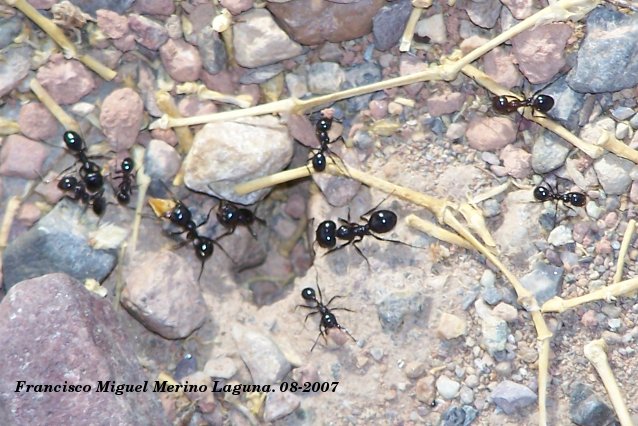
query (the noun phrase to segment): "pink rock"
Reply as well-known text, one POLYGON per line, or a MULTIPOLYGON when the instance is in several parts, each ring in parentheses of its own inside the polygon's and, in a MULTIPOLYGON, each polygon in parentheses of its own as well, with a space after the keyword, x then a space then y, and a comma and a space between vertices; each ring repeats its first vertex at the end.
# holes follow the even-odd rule
MULTIPOLYGON (((402 55, 400 59, 399 71, 401 76, 408 75, 424 71, 428 69, 428 64, 422 61, 416 57, 409 55, 402 55)), ((425 84, 421 82, 419 83, 414 83, 403 87, 411 96, 415 96, 421 89, 425 84)))
POLYGON ((99 119, 104 133, 113 149, 117 152, 131 148, 135 142, 140 128, 143 116, 143 103, 141 97, 133 90, 129 88, 122 88, 114 91, 106 97, 103 101, 99 119))
POLYGON ((517 129, 517 124, 505 117, 485 117, 477 116, 472 119, 469 124, 466 132, 466 136, 469 146, 480 151, 488 151, 501 149, 514 141, 516 137, 517 129))
POLYGON ((638 181, 634 181, 631 186, 629 197, 630 201, 635 204, 638 204, 638 181))
POLYGON ((306 210, 306 199, 300 193, 294 193, 290 195, 284 208, 285 213, 289 215, 292 219, 299 219, 305 214, 306 210))
POLYGON ((612 211, 613 212, 610 212, 605 216, 603 220, 606 228, 610 229, 614 228, 617 223, 618 219, 618 215, 616 212, 612 211))
POLYGON ((369 103, 370 115, 371 117, 377 120, 384 118, 388 112, 388 102, 385 100, 373 100, 369 103))
POLYGON ((522 33, 512 39, 513 54, 515 55, 521 71, 528 79, 530 83, 535 84, 549 81, 565 64, 564 52, 567 41, 572 33, 571 27, 567 24, 563 23, 554 23, 540 26, 522 33))
POLYGON ((152 139, 155 139, 163 141, 169 145, 174 147, 178 144, 178 140, 176 135, 173 129, 155 129, 151 131, 151 135, 152 139))
POLYGON ((217 106, 211 101, 203 100, 199 100, 196 95, 192 95, 184 98, 178 103, 178 107, 179 111, 182 116, 187 117, 206 114, 209 114, 217 112, 217 106))
POLYGON ((509 9, 511 13, 516 19, 521 20, 526 18, 530 16, 535 12, 534 7, 534 0, 501 0, 502 3, 509 9))
POLYGON ((47 10, 51 8, 53 5, 57 3, 57 0, 29 0, 28 3, 32 6, 37 9, 43 10, 47 10))
POLYGON ((586 311, 581 318, 581 324, 589 328, 593 328, 597 326, 598 324, 597 315, 596 311, 590 309, 590 310, 586 311))
POLYGON ((613 252, 610 241, 605 237, 604 237, 596 243, 595 248, 595 253, 603 255, 607 255, 613 252))
POLYGON ((458 92, 451 92, 446 90, 442 93, 436 94, 428 98, 426 102, 428 112, 433 116, 439 116, 457 111, 459 111, 463 104, 465 99, 464 95, 458 92))
POLYGON ((128 34, 123 37, 118 39, 113 40, 113 45, 119 50, 123 52, 131 51, 136 49, 136 42, 134 34, 128 34))
POLYGON ((49 93, 57 103, 64 105, 76 103, 84 96, 92 91, 95 87, 95 81, 90 71, 81 63, 75 60, 66 60, 60 55, 54 55, 49 62, 38 70, 36 78, 40 83, 49 93))
POLYGON ((156 50, 165 43, 168 38, 168 34, 164 26, 146 17, 136 14, 130 14, 128 21, 129 27, 134 34, 136 41, 143 46, 151 50, 156 50))
POLYGON ((24 135, 32 139, 41 140, 52 138, 56 132, 58 122, 45 106, 38 102, 32 102, 23 106, 20 111, 18 119, 20 130, 24 135))
POLYGON ((173 0, 136 0, 134 7, 136 10, 143 14, 160 15, 167 16, 172 14, 175 10, 175 5, 173 0))
POLYGON ((512 54, 508 53, 502 47, 497 47, 486 54, 483 59, 485 73, 494 79, 499 84, 509 89, 520 85, 521 81, 521 75, 514 63, 514 57, 512 54))
POLYGON ((36 221, 40 219, 42 213, 35 203, 23 203, 20 208, 16 217, 21 223, 28 227, 32 226, 36 221))
POLYGON ((231 14, 237 15, 252 8, 254 4, 254 0, 220 0, 221 5, 227 9, 228 9, 231 14))
POLYGON ((163 65, 170 76, 175 80, 179 82, 185 82, 197 80, 199 76, 202 66, 202 62, 201 57, 197 48, 182 40, 175 40, 171 39, 160 48, 160 55, 163 65))
POLYGON ((531 162, 531 154, 522 149, 508 145, 503 148, 500 157, 506 170, 507 174, 515 178, 523 179, 531 175, 532 171, 531 162))
POLYGON ((18 177, 28 179, 37 179, 43 172, 43 164, 51 150, 45 145, 17 134, 14 134, 7 137, 0 148, 0 175, 7 176, 18 177))
POLYGON ((234 81, 232 71, 224 70, 216 74, 211 74, 203 70, 200 74, 201 79, 208 89, 216 91, 227 94, 234 94, 238 89, 238 84, 234 81))
POLYGON ((98 26, 105 36, 112 39, 119 39, 129 32, 128 18, 110 10, 101 9, 96 12, 98 26))

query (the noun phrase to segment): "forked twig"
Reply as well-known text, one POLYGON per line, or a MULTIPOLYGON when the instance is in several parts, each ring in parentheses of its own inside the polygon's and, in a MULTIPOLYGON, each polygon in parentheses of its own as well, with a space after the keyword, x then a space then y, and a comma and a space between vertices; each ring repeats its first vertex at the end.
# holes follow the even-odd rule
POLYGON ((542 313, 547 313, 554 312, 561 313, 569 309, 576 307, 585 303, 601 300, 610 301, 614 300, 616 297, 629 294, 638 291, 638 276, 630 279, 626 280, 606 286, 593 291, 585 295, 568 299, 564 299, 559 297, 555 297, 545 302, 541 308, 542 313))

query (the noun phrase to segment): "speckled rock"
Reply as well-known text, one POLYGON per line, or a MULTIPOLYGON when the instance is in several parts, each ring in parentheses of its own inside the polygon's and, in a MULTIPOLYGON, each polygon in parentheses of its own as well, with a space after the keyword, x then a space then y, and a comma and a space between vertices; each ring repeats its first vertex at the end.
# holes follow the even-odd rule
POLYGON ((415 27, 415 33, 421 37, 427 37, 430 39, 430 43, 442 44, 447 41, 447 32, 444 15, 440 13, 426 17, 418 21, 415 27))
POLYGON ((484 68, 485 73, 492 77, 496 82, 509 89, 520 85, 521 79, 521 75, 517 66, 515 65, 513 56, 509 51, 502 47, 498 47, 488 52, 483 58, 484 68))
POLYGON ((290 371, 292 367, 276 344, 271 338, 259 331, 237 324, 232 327, 232 335, 237 347, 240 356, 248 368, 252 377, 253 384, 274 384, 280 382, 290 371))
POLYGON ((346 77, 344 72, 338 64, 333 62, 317 62, 308 67, 307 79, 308 89, 315 94, 320 95, 332 93, 340 90, 341 84, 345 81, 346 77))
POLYGON ((290 414, 300 406, 301 402, 301 398, 294 393, 290 392, 270 392, 266 398, 263 417, 265 421, 270 422, 280 419, 290 414))
POLYGON ((242 15, 242 20, 233 25, 233 42, 237 63, 244 67, 251 68, 272 64, 301 54, 304 50, 300 45, 290 39, 287 34, 278 27, 271 14, 266 9, 254 9, 242 15))
POLYGON ((579 426, 602 425, 615 424, 617 420, 612 409, 603 402, 586 384, 580 383, 576 383, 571 391, 570 398, 570 415, 572 422, 579 426))
POLYGON ((512 52, 516 58, 521 71, 532 84, 549 81, 565 64, 564 52, 567 41, 571 35, 571 27, 565 23, 554 23, 552 24, 542 25, 519 34, 512 39, 512 52))
POLYGON ((609 152, 595 161, 593 166, 599 181, 606 194, 611 195, 616 195, 623 194, 628 191, 631 184, 631 180, 630 173, 634 166, 631 161, 621 158, 609 152))
POLYGON ((495 404, 507 414, 514 414, 521 409, 534 403, 537 398, 536 394, 527 387, 523 385, 507 380, 505 380, 497 385, 492 391, 490 397, 495 404))
POLYGON ((83 287, 81 283, 63 274, 52 274, 21 282, 12 288, 0 304, 0 321, 3 325, 0 335, 0 356, 3 360, 4 368, 0 369, 0 407, 0 420, 4 424, 66 424, 71 419, 83 418, 89 413, 109 424, 141 424, 148 422, 157 425, 170 425, 154 392, 130 392, 120 395, 110 392, 95 392, 98 381, 115 380, 117 384, 123 383, 137 385, 151 379, 138 363, 135 351, 131 344, 134 337, 126 334, 123 330, 109 300, 97 298, 83 287), (28 384, 81 385, 92 387, 90 392, 14 392, 18 381, 24 381, 28 384))
POLYGON ((127 10, 131 7, 135 0, 118 0, 114 1, 110 0, 83 0, 81 1, 75 1, 72 3, 79 5, 84 12, 93 15, 100 9, 107 9, 112 10, 118 13, 122 13, 127 10))
POLYGON ((202 60, 197 48, 190 44, 182 40, 176 40, 170 39, 160 47, 160 56, 165 69, 172 78, 178 82, 184 82, 197 80, 199 76, 202 66, 202 60))
POLYGON ((237 367, 234 360, 228 357, 221 357, 208 360, 205 365, 203 371, 210 377, 226 379, 230 379, 235 375, 237 371, 237 367))
POLYGON ((137 43, 151 50, 156 50, 168 40, 168 33, 164 26, 153 20, 141 15, 135 14, 130 14, 128 18, 128 25, 134 36, 137 43))
POLYGON ((0 175, 5 176, 21 177, 27 179, 36 179, 44 173, 43 166, 50 150, 46 145, 32 140, 18 134, 14 134, 7 137, 0 147, 0 175))
POLYGON ((235 185, 253 179, 271 174, 281 170, 289 163, 292 157, 293 143, 288 134, 286 127, 282 125, 274 117, 259 117, 229 122, 211 123, 204 126, 195 136, 192 147, 183 164, 185 172, 184 181, 189 188, 216 196, 234 202, 249 205, 264 197, 270 190, 266 189, 239 196, 233 190, 235 185))
POLYGON ((457 92, 444 91, 444 92, 435 94, 429 97, 426 101, 428 112, 433 116, 440 116, 445 114, 449 114, 453 112, 459 111, 465 100, 465 96, 461 93, 457 92))
POLYGON ((142 121, 144 109, 142 100, 138 93, 132 89, 128 88, 123 88, 115 90, 106 97, 103 102, 100 114, 100 123, 103 131, 114 151, 118 152, 131 148, 135 143, 142 121))
POLYGON ((403 33, 412 9, 411 0, 400 0, 389 4, 379 9, 373 19, 373 31, 374 43, 377 50, 384 51, 389 49, 398 43, 403 33))
POLYGON ((437 333, 443 338, 447 340, 453 339, 461 336, 465 334, 467 330, 467 324, 465 320, 455 315, 444 312, 441 316, 437 330, 437 333))
POLYGON ((20 281, 54 272, 64 272, 79 280, 91 278, 101 281, 111 272, 116 262, 116 251, 98 250, 94 249, 89 245, 88 233, 94 230, 97 219, 90 213, 84 214, 83 207, 75 204, 69 200, 61 202, 32 228, 11 242, 4 251, 2 264, 4 279, 4 287, 6 291, 20 281), (73 247, 73 250, 61 250, 60 247, 73 247))
POLYGON ((146 327, 150 330, 168 339, 176 339, 185 338, 202 325, 208 317, 208 310, 196 280, 193 266, 183 258, 171 251, 160 251, 162 252, 149 253, 134 263, 135 267, 125 276, 126 285, 122 293, 121 304, 146 327))
POLYGON ((466 131, 466 136, 470 147, 482 151, 488 151, 500 149, 511 143, 515 140, 517 131, 517 126, 515 122, 505 117, 496 117, 476 116, 470 122, 466 131))
POLYGON ((90 92, 95 88, 95 82, 92 74, 81 62, 74 60, 66 60, 60 55, 54 55, 47 64, 39 68, 37 74, 37 79, 39 82, 59 104, 64 105, 76 103, 84 96, 90 92))
POLYGON ((118 39, 126 35, 129 31, 128 18, 109 10, 102 9, 97 11, 97 23, 98 27, 106 37, 113 39, 118 39))
POLYGON ((43 140, 54 137, 58 123, 55 118, 44 105, 38 102, 31 102, 21 107, 17 122, 18 121, 21 133, 22 133, 29 138, 43 140))
POLYGON ((535 2, 532 0, 502 0, 503 5, 507 7, 513 16, 515 18, 519 20, 525 19, 535 13, 535 2))
POLYGON ((227 60, 227 54, 224 44, 219 35, 219 34, 210 27, 205 27, 197 36, 197 44, 204 70, 211 74, 216 74, 226 67, 227 60))
POLYGON ((541 174, 545 174, 562 166, 569 153, 571 146, 561 138, 550 132, 544 132, 535 139, 532 151, 531 165, 535 172, 541 174))
POLYGON ((481 321, 481 343, 490 354, 490 355, 494 356, 505 349, 507 341, 507 336, 511 333, 507 324, 503 319, 492 315, 490 308, 479 299, 474 304, 475 310, 481 321))
POLYGON ((346 4, 327 1, 317 2, 313 0, 298 0, 282 3, 269 2, 267 7, 271 11, 285 31, 296 41, 305 45, 316 45, 328 41, 336 43, 361 37, 369 33, 372 28, 372 19, 380 8, 386 3, 382 0, 362 0, 355 3, 346 4))
POLYGON ((147 175, 153 179, 157 179, 168 183, 177 173, 181 166, 181 158, 176 150, 169 144, 161 140, 155 139, 151 139, 145 152, 144 161, 144 170, 147 175))

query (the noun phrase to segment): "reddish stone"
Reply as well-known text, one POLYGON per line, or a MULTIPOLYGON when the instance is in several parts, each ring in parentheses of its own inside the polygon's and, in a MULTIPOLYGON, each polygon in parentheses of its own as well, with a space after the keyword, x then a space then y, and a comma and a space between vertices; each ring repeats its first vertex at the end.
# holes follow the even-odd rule
POLYGON ((24 135, 32 139, 41 140, 52 138, 56 132, 58 123, 55 118, 44 105, 38 102, 32 102, 23 106, 20 111, 18 119, 20 130, 24 135))
POLYGON ((110 10, 101 9, 96 12, 97 18, 97 25, 107 38, 119 39, 129 32, 128 18, 110 10))
POLYGON ((95 88, 95 82, 92 74, 81 62, 74 60, 66 60, 60 55, 54 55, 47 64, 39 68, 37 75, 37 79, 40 83, 49 93, 57 103, 64 105, 76 103, 83 97, 95 88))
POLYGON ((0 149, 0 175, 7 176, 19 177, 27 179, 37 179, 43 172, 42 167, 50 150, 46 145, 37 142, 20 135, 16 134, 7 137, 2 145, 0 149))
POLYGON ((114 91, 105 98, 102 104, 102 108, 100 114, 100 122, 104 134, 115 151, 117 152, 131 148, 134 144, 140 128, 143 116, 143 103, 141 97, 133 89, 127 88, 122 88, 114 91))
POLYGON ((202 66, 202 61, 198 49, 190 44, 182 40, 175 40, 171 39, 160 48, 160 54, 163 65, 170 76, 175 80, 179 82, 183 82, 194 81, 198 79, 202 66))

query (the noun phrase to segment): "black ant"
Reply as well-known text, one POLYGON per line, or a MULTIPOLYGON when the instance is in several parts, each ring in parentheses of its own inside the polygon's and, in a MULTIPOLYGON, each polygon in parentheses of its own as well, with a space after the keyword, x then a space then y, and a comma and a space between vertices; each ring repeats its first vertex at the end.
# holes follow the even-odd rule
POLYGON ((87 192, 84 182, 80 181, 75 177, 71 175, 67 175, 58 182, 58 188, 65 192, 67 197, 73 200, 82 202, 87 205, 91 205, 92 209, 96 215, 101 216, 105 211, 107 202, 103 196, 104 190, 103 188, 92 194, 87 192), (69 195, 68 193, 72 193, 74 195, 69 195))
POLYGON ((344 138, 340 135, 337 139, 331 140, 328 132, 332 126, 333 118, 323 115, 317 122, 315 126, 315 132, 320 144, 320 148, 313 150, 316 151, 311 160, 314 171, 320 172, 324 171, 327 165, 326 152, 332 152, 328 145, 344 138))
MULTIPOLYGON (((544 202, 549 200, 561 201, 567 206, 582 207, 586 205, 586 194, 579 192, 575 192, 559 193, 557 189, 553 189, 547 184, 542 183, 534 189, 533 194, 534 198, 540 202, 544 202)), ((553 221, 556 224, 556 215, 557 211, 555 209, 553 221)))
POLYGON ((535 111, 542 113, 548 113, 554 105, 554 100, 551 96, 542 94, 535 94, 530 97, 524 99, 508 95, 497 96, 492 98, 492 106, 498 113, 505 114, 511 113, 522 107, 530 107, 535 111))
POLYGON ((113 178, 114 179, 122 179, 118 186, 118 190, 116 196, 117 199, 120 204, 128 204, 130 201, 130 197, 132 194, 132 187, 133 189, 132 179, 134 176, 133 170, 135 166, 134 159, 128 157, 123 160, 121 164, 121 168, 113 178))
POLYGON ((344 332, 356 343, 356 340, 345 327, 340 325, 332 311, 341 310, 352 312, 352 310, 345 308, 329 308, 329 305, 336 299, 344 296, 335 296, 330 299, 327 304, 323 304, 321 290, 318 284, 317 285, 319 296, 318 299, 314 289, 309 287, 302 290, 301 294, 302 298, 308 302, 313 302, 316 306, 300 305, 296 306, 315 310, 306 315, 304 322, 304 324, 311 315, 321 314, 321 320, 319 326, 319 333, 310 351, 312 352, 318 341, 321 335, 327 343, 326 335, 327 336, 328 329, 336 328, 344 332))
POLYGON ((263 225, 267 224, 264 220, 256 216, 253 212, 246 208, 239 207, 234 204, 224 200, 221 200, 218 211, 216 215, 219 223, 229 230, 217 238, 218 240, 234 232, 237 226, 243 226, 247 227, 252 236, 256 239, 256 235, 251 226, 256 221, 263 225))
POLYGON ((95 192, 102 188, 104 182, 100 167, 94 162, 89 160, 89 158, 86 153, 86 147, 82 138, 76 132, 69 130, 63 134, 63 139, 68 149, 76 155, 77 160, 81 165, 79 172, 81 177, 85 184, 88 191, 95 192))

